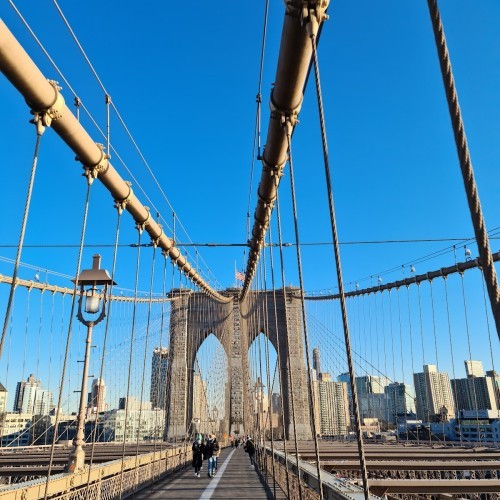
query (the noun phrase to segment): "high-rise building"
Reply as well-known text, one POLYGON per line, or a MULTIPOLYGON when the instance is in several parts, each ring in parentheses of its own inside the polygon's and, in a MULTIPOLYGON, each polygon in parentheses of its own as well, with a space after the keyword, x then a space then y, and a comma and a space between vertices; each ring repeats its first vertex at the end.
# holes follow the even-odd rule
POLYGON ((388 416, 387 420, 392 423, 397 423, 399 418, 409 416, 407 415, 415 413, 415 408, 413 391, 412 387, 406 384, 398 382, 393 382, 386 386, 384 390, 387 397, 388 409, 388 416))
POLYGON ((36 392, 37 388, 41 387, 41 381, 36 379, 32 373, 26 381, 22 381, 17 383, 13 409, 14 412, 23 413, 33 413, 32 409, 33 409, 36 392))
POLYGON ((91 413, 99 413, 106 410, 106 386, 104 380, 101 378, 94 379, 92 384, 91 391, 88 397, 88 408, 91 413))
POLYGON ((6 388, 0 382, 0 415, 6 413, 7 409, 7 402, 8 392, 6 388))
POLYGON ((152 409, 151 402, 147 401, 142 402, 134 396, 124 397, 119 398, 119 410, 135 411, 150 410, 152 409))
POLYGON ((198 432, 206 432, 205 428, 208 417, 208 405, 206 388, 206 383, 199 372, 195 372, 193 375, 193 409, 192 418, 197 424, 197 428, 198 432))
POLYGON ((153 408, 166 409, 166 399, 168 368, 169 349, 166 347, 158 347, 153 350, 151 374, 150 399, 153 408))
MULTIPOLYGON (((390 381, 387 377, 381 376, 366 375, 356 377, 356 388, 358 399, 358 405, 361 418, 372 418, 387 421, 389 414, 389 408, 385 391, 385 387, 387 387, 390 381)), ((351 413, 353 413, 352 406, 352 399, 349 372, 340 374, 337 378, 338 381, 347 383, 348 396, 351 404, 351 413)))
POLYGON ((497 404, 497 406, 500 410, 500 376, 497 372, 493 370, 490 370, 486 372, 486 376, 492 378, 494 391, 497 404))
POLYGON ((460 379, 451 379, 451 385, 456 401, 456 406, 457 410, 492 410, 496 411, 499 409, 495 392, 495 382, 492 377, 476 376, 460 379))
POLYGON ((13 411, 16 413, 39 415, 47 414, 53 407, 53 396, 51 392, 41 388, 41 381, 36 379, 32 373, 26 381, 17 382, 13 411))
MULTIPOLYGON (((98 418, 98 424, 100 431, 97 435, 99 436, 98 440, 104 442, 138 442, 145 441, 149 442, 162 439, 165 427, 165 411, 161 409, 129 409, 131 408, 107 411, 100 414, 98 418)), ((146 403, 150 406, 150 401, 146 403)))
POLYGON ((446 372, 438 372, 436 365, 424 365, 422 373, 413 373, 415 389, 417 417, 427 422, 435 419, 439 414, 441 418, 453 418, 455 415, 455 406, 449 376, 446 372))
POLYGON ((327 436, 344 435, 348 433, 350 424, 349 402, 347 390, 347 384, 342 382, 334 382, 328 374, 322 374, 321 379, 313 382, 313 396, 316 409, 315 413, 316 417, 316 432, 323 436, 327 436))
POLYGON ((35 415, 45 415, 49 413, 54 407, 53 402, 53 395, 49 390, 38 388, 36 391, 33 407, 32 413, 35 415))
POLYGON ((317 347, 313 349, 313 368, 316 372, 317 373, 319 379, 319 374, 321 373, 320 356, 320 351, 319 347, 317 347))
POLYGON ((470 360, 466 360, 464 361, 466 372, 467 378, 478 377, 484 377, 484 371, 483 366, 481 361, 470 360))

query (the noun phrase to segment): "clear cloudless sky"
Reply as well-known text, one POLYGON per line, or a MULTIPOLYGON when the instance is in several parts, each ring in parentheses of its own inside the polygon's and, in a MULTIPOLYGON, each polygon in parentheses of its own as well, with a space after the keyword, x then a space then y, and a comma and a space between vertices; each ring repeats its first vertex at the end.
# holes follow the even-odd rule
MULTIPOLYGON (((59 1, 63 10, 184 227, 193 242, 242 243, 247 240, 247 210, 253 215, 261 166, 257 160, 250 185, 264 2, 196 2, 174 6, 168 2, 59 1)), ((340 242, 471 237, 473 232, 465 196, 426 2, 389 0, 333 0, 318 48, 340 242)), ((441 0, 440 5, 475 172, 488 229, 499 228, 500 155, 500 4, 495 0, 441 0)), ((43 138, 25 244, 76 245, 79 241, 85 186, 80 164, 53 131, 47 130, 43 138)), ((35 138, 27 105, 3 76, 0 80, 1 123, 0 128, 3 215, 0 245, 17 244, 35 138)), ((301 242, 331 242, 316 98, 311 75, 293 142, 301 242)), ((102 129, 107 125, 104 95, 50 0, 15 0, 24 16, 102 129)), ((414 260, 453 244, 449 242, 342 246, 344 278, 350 287, 374 284, 381 273, 385 282, 401 278, 414 260)), ((133 182, 134 191, 142 202, 161 214, 168 236, 172 235, 172 212, 113 113, 111 117, 111 141, 137 180, 133 182), (138 183, 151 200, 146 201, 138 183)), ((284 11, 284 1, 271 0, 262 86, 262 145, 266 139, 269 95, 275 76, 284 11)), ((111 195, 97 182, 92 194, 87 243, 113 244, 116 216, 111 195)), ((199 248, 200 266, 221 289, 234 284, 234 265, 244 270, 243 248, 199 248)), ((305 288, 310 291, 335 289, 336 284, 331 247, 309 246, 303 248, 305 288)), ((73 95, 34 41, 7 0, 0 8, 2 18, 46 76, 59 81, 68 104, 72 105, 73 95)), ((22 262, 74 276, 77 248, 25 248, 22 262)), ((126 247, 119 252, 116 280, 123 288, 133 289, 135 250, 126 247)), ((285 242, 294 241, 287 171, 280 189, 285 242)), ((455 258, 451 250, 446 256, 417 264, 417 273, 453 264, 455 258)), ((298 285, 294 248, 286 248, 286 281, 298 285)), ((135 243, 138 237, 128 214, 122 222, 121 243, 135 243)), ((96 250, 103 254, 103 266, 110 268, 112 255, 110 248, 89 248, 84 254, 84 268, 96 250)), ((83 112, 82 122, 96 142, 105 142, 83 112)), ((126 181, 132 178, 115 154, 111 161, 126 181)), ((0 256, 15 258, 15 248, 0 247, 0 256)), ((188 237, 176 222, 176 240, 186 242, 188 237)), ((31 279, 35 270, 23 269, 20 276, 31 279)), ((149 287, 147 273, 142 273, 141 289, 149 287)), ((462 244, 456 251, 458 260, 465 260, 462 244)), ((500 250, 499 240, 492 239, 492 251, 500 250)), ((0 272, 7 274, 11 268, 2 262, 0 272)), ((189 248, 190 261, 196 261, 195 249, 189 248)), ((475 245, 469 244, 473 256, 478 255, 475 245)))

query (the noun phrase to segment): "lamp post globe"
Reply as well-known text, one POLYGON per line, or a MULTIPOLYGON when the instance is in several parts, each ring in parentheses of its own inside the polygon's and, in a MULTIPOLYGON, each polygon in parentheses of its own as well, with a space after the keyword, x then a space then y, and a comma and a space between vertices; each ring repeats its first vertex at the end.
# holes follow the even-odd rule
POLYGON ((93 264, 91 269, 82 271, 73 281, 79 289, 79 299, 77 319, 87 327, 86 345, 83 369, 79 409, 77 420, 77 432, 73 441, 73 447, 68 458, 66 471, 70 473, 81 472, 85 467, 85 453, 83 449, 84 440, 85 412, 85 398, 87 391, 87 382, 93 327, 102 321, 106 316, 107 288, 116 284, 105 269, 100 269, 101 256, 96 253, 93 257, 93 264))

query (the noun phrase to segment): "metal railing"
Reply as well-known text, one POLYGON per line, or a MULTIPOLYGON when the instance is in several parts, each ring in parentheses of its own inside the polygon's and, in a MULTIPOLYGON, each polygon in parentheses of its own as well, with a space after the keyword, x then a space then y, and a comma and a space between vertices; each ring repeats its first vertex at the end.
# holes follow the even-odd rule
MULTIPOLYGON (((63 473, 52 476, 49 481, 48 492, 48 498, 55 498, 67 500, 110 500, 128 497, 170 474, 184 467, 191 459, 191 451, 189 447, 183 446, 140 455, 127 457, 123 462, 123 478, 122 474, 122 459, 91 466, 90 475, 88 469, 76 474, 63 473)), ((0 499, 19 500, 36 500, 44 498, 46 482, 46 477, 14 485, 0 491, 0 499)))

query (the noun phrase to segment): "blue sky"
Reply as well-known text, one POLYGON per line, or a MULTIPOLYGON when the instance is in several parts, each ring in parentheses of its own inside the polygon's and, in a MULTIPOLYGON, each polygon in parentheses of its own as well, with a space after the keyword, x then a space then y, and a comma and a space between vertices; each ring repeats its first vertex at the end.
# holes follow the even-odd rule
MULTIPOLYGON (((248 193, 252 215, 261 165, 256 161, 253 185, 249 186, 264 2, 239 7, 227 1, 215 8, 208 2, 197 2, 191 10, 173 9, 159 2, 119 3, 92 0, 82 3, 60 0, 60 4, 189 235, 194 242, 245 243, 248 193)), ((426 2, 346 0, 331 3, 329 20, 322 31, 319 53, 339 234, 341 242, 395 239, 466 238, 473 234, 460 173, 426 2)), ((500 226, 498 211, 500 140, 500 5, 494 1, 442 0, 440 4, 477 181, 488 229, 500 226)), ((78 244, 85 187, 78 162, 53 131, 48 130, 43 138, 26 244, 78 244)), ((4 78, 0 78, 2 170, 5 213, 0 244, 16 244, 35 137, 26 103, 4 78)), ((301 241, 305 243, 331 241, 315 93, 309 84, 293 141, 301 241)), ((50 1, 15 2, 101 127, 106 126, 104 96, 50 1)), ((367 287, 386 269, 397 269, 383 277, 385 282, 401 278, 415 260, 453 243, 433 243, 342 246, 344 280, 352 287, 356 281, 367 287)), ((115 117, 111 118, 111 141, 170 227, 172 213, 115 117)), ((275 74, 284 7, 282 0, 272 0, 270 8, 263 83, 262 144, 266 137, 269 93, 275 74)), ((93 188, 87 243, 113 244, 116 215, 109 194, 97 183, 93 188)), ((323 246, 303 247, 305 287, 308 291, 334 289, 336 285, 331 248, 323 246)), ((47 269, 73 276, 76 263, 76 248, 25 248, 22 261, 47 269)), ((234 261, 243 268, 243 248, 200 248, 200 254, 223 288, 234 283, 234 261)), ((61 81, 8 3, 4 1, 0 15, 47 77, 61 81)), ((123 288, 133 289, 134 249, 124 248, 119 253, 116 280, 123 288)), ((289 176, 286 172, 280 191, 286 242, 294 239, 290 207, 289 176)), ((452 250, 447 255, 417 265, 417 274, 454 263, 452 250)), ((294 249, 289 247, 286 252, 286 282, 298 284, 294 249)), ((121 243, 135 243, 138 238, 128 215, 122 222, 121 243)), ((101 247, 104 267, 111 266, 111 249, 101 247)), ((484 322, 484 311, 474 305, 471 320, 484 322)), ((127 181, 131 178, 115 156, 111 162, 127 181)), ((102 141, 86 117, 82 121, 96 141, 102 141)), ((141 274, 141 289, 148 289, 147 262, 141 274)), ((13 258, 16 250, 1 247, 1 256, 13 258)), ((83 262, 89 264, 94 248, 86 250, 83 262)), ((20 275, 30 279, 35 271, 26 268, 20 275)), ((8 274, 10 266, 0 262, 0 273, 8 274)), ((69 104, 73 98, 63 83, 63 92, 69 104)), ((471 285, 471 294, 479 297, 478 284, 471 285)), ((457 248, 457 260, 463 260, 464 248, 457 248)), ((149 206, 134 181, 134 191, 149 206)), ((492 250, 500 250, 499 240, 492 240, 492 250)), ((477 355, 486 358, 488 351, 481 348, 477 355)), ((186 241, 187 235, 178 233, 177 241, 186 241)), ((51 278, 61 284, 68 284, 67 279, 51 278)), ((142 255, 150 260, 149 248, 142 255)))

